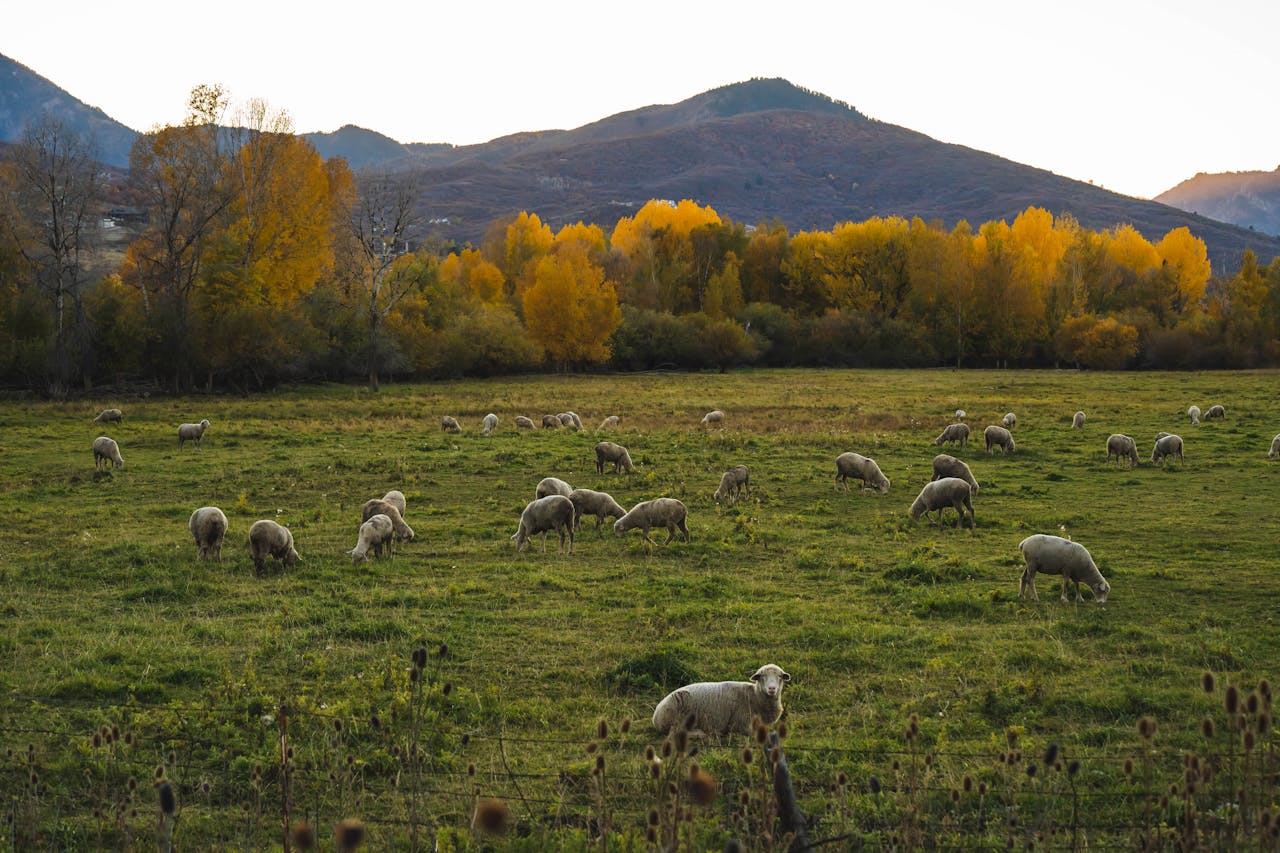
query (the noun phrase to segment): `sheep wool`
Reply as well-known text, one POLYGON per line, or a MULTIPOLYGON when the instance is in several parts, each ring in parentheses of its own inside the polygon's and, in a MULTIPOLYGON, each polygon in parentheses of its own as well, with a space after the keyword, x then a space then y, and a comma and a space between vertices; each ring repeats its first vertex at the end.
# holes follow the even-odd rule
POLYGON ((956 509, 958 515, 956 527, 960 528, 965 516, 965 509, 968 509, 970 527, 977 525, 971 500, 972 489, 967 481, 955 477, 946 477, 929 482, 925 485, 911 506, 910 513, 912 520, 918 520, 923 513, 932 523, 941 524, 944 511, 948 507, 956 509), (935 523, 929 513, 936 510, 938 514, 938 519, 935 523))
POLYGON ((186 441, 193 441, 197 448, 201 448, 202 438, 204 433, 210 426, 210 420, 204 419, 199 424, 189 423, 181 424, 178 428, 178 444, 180 451, 186 441))
POLYGON ((516 552, 523 552, 530 538, 538 533, 542 534, 541 550, 545 553, 547 532, 554 531, 560 536, 560 553, 564 553, 566 536, 568 540, 568 553, 573 554, 574 538, 573 528, 575 515, 574 505, 566 495, 551 494, 528 503, 522 513, 517 531, 511 538, 516 544, 516 552))
POLYGON ((1111 586, 1102 576, 1088 550, 1078 543, 1058 536, 1043 534, 1034 534, 1021 541, 1019 547, 1026 564, 1020 580, 1020 599, 1029 589, 1033 600, 1038 600, 1035 588, 1035 575, 1039 573, 1063 576, 1061 600, 1067 602, 1069 585, 1075 585, 1075 601, 1084 601, 1078 586, 1082 582, 1092 589, 1096 602, 1102 604, 1106 602, 1111 586))
POLYGON ((258 520, 250 527, 248 539, 256 576, 262 576, 266 559, 270 555, 276 567, 282 569, 304 562, 294 547, 294 541, 290 531, 273 520, 258 520))
POLYGON ((406 541, 411 541, 416 537, 413 529, 405 522, 396 502, 390 501, 385 499, 369 499, 362 508, 362 523, 368 520, 377 514, 386 515, 390 520, 396 538, 406 541))
POLYGON ((749 496, 749 468, 744 465, 737 465, 724 472, 719 485, 712 498, 717 502, 724 500, 730 500, 735 503, 743 495, 749 496))
POLYGON ((212 505, 194 510, 189 520, 189 529, 197 549, 197 559, 221 561, 221 550, 228 527, 228 521, 225 513, 219 508, 212 505))
POLYGON ((887 494, 890 487, 890 480, 883 473, 874 460, 853 452, 846 452, 839 455, 836 459, 837 473, 835 479, 837 486, 843 486, 844 490, 848 491, 848 479, 852 478, 862 481, 864 489, 876 489, 882 494, 887 494))
POLYGON ((535 497, 542 498, 551 495, 561 495, 567 497, 573 492, 573 487, 563 480, 553 477, 548 477, 541 480, 537 485, 535 491, 535 497))
POLYGON ((935 445, 940 446, 946 443, 956 443, 962 445, 966 445, 970 435, 970 428, 965 424, 961 423, 949 424, 935 440, 935 445))
POLYGON ((987 453, 992 452, 993 448, 999 448, 1002 454, 1012 453, 1015 449, 1015 444, 1010 431, 1002 426, 990 425, 985 428, 984 435, 987 453))
POLYGON ((637 504, 614 524, 615 535, 619 537, 631 529, 639 528, 643 539, 650 544, 656 544, 648 532, 653 528, 666 528, 669 534, 664 544, 669 544, 675 537, 678 529, 686 542, 692 540, 686 523, 687 509, 684 503, 675 498, 659 498, 637 504))
POLYGON ((766 664, 758 669, 747 681, 699 682, 681 687, 665 696, 656 706, 652 722, 655 729, 665 732, 683 728, 694 734, 703 734, 721 737, 729 735, 751 735, 753 719, 758 718, 765 725, 772 725, 782 714, 781 695, 791 676, 775 664, 766 664))
POLYGON ((932 466, 933 474, 931 479, 935 481, 948 477, 962 479, 970 485, 973 494, 977 494, 980 488, 968 464, 948 454, 939 454, 933 458, 932 466))
POLYGON ((371 550, 375 557, 380 557, 385 546, 388 556, 392 556, 392 545, 394 537, 394 530, 392 521, 387 515, 379 513, 373 515, 360 526, 358 534, 358 540, 355 548, 347 552, 354 564, 364 561, 371 550))
POLYGON ((102 423, 108 423, 113 422, 118 423, 122 423, 122 413, 120 409, 116 408, 110 408, 104 410, 97 416, 93 420, 93 422, 102 423))
POLYGON ((108 470, 112 467, 122 470, 124 463, 117 442, 106 436, 99 436, 94 441, 92 446, 96 470, 108 470))
POLYGON ((1139 457, 1135 441, 1132 437, 1122 434, 1113 434, 1108 437, 1106 445, 1108 462, 1114 454, 1118 464, 1123 464, 1123 459, 1129 459, 1131 468, 1139 465, 1139 457))
POLYGON ((595 446, 596 466, 598 474, 603 474, 606 463, 613 463, 615 474, 623 470, 627 473, 631 473, 635 470, 627 448, 612 442, 602 441, 595 446))
POLYGON ((583 515, 594 515, 597 519, 596 531, 599 531, 606 517, 620 518, 626 513, 625 509, 612 498, 608 493, 587 489, 580 488, 572 491, 568 496, 574 507, 574 516, 573 525, 575 530, 579 528, 583 515))

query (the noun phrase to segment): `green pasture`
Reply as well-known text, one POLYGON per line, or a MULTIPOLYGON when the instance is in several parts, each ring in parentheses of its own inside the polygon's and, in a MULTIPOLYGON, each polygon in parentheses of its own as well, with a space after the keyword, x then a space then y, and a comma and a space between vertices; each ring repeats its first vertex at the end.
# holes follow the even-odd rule
MULTIPOLYGON (((1201 720, 1222 704, 1200 688, 1203 671, 1247 688, 1280 673, 1280 461, 1266 458, 1280 423, 1280 373, 764 370, 719 374, 548 376, 384 387, 380 393, 334 384, 256 396, 0 402, 0 737, 11 834, 26 824, 69 845, 128 824, 91 813, 118 798, 130 773, 141 780, 137 823, 151 828, 157 764, 176 784, 188 850, 251 836, 278 845, 280 706, 296 748, 295 809, 322 826, 352 814, 368 819, 374 848, 409 846, 410 824, 465 831, 475 790, 506 798, 525 827, 588 828, 595 811, 586 745, 602 718, 610 723, 618 828, 643 833, 648 794, 643 757, 653 705, 684 680, 743 679, 769 661, 787 669, 787 744, 805 808, 828 834, 876 823, 866 797, 832 805, 831 781, 844 770, 855 793, 910 749, 902 736, 909 714, 919 714, 922 749, 937 751, 932 783, 945 791, 967 773, 988 774, 1012 727, 1029 754, 1053 743, 1084 764, 1079 784, 1109 791, 1122 784, 1120 764, 1138 751, 1137 719, 1153 717, 1163 760, 1202 745, 1201 720), (621 539, 587 519, 571 555, 558 553, 554 536, 518 555, 509 537, 543 476, 609 492, 624 506, 665 495, 687 503, 692 540, 647 549, 636 531, 621 539), (1060 602, 1053 578, 1039 577, 1039 602, 1019 601, 1020 539, 1039 532, 1068 535, 1088 548, 1113 587, 1107 604, 1060 602), (910 521, 907 510, 943 450, 968 461, 979 483, 975 530, 910 521), (363 502, 399 488, 417 536, 389 558, 351 566, 363 502), (256 579, 245 542, 249 525, 270 517, 292 530, 303 564, 256 579), (893 483, 889 495, 834 489, 835 456, 850 449, 874 458, 893 483), (221 563, 197 562, 186 521, 203 505, 221 506, 231 521, 221 563), (751 498, 728 508, 711 499, 722 471, 738 463, 751 468, 751 498), (629 447, 636 473, 597 475, 592 446, 604 437, 629 447), (1011 410, 1018 415, 1013 456, 985 454, 980 431, 1011 410), (585 429, 516 431, 512 419, 573 410, 585 429), (1155 468, 1148 459, 1158 430, 1184 436, 1186 461, 1155 468), (961 449, 932 443, 958 407, 966 410, 976 439, 961 449), (1134 436, 1143 460, 1134 470, 1104 460, 1110 432, 1134 436), (126 467, 95 474, 90 444, 101 433, 118 440, 126 467), (201 449, 177 449, 178 423, 211 420, 201 449), (1186 408, 1224 404, 1227 419, 1190 426, 1186 408), (89 741, 104 725, 137 735, 110 750, 89 741), (421 645, 432 658, 420 682, 409 682, 410 654, 421 645), (91 422, 108 405, 124 410, 123 425, 91 422), (711 408, 727 412, 722 430, 698 426, 711 408), (455 415, 465 431, 443 435, 440 416, 455 415), (480 435, 487 411, 501 418, 497 435, 480 435), (614 413, 623 423, 604 436, 594 426, 614 413), (29 790, 29 766, 46 779, 43 792, 29 790), (1083 430, 1069 428, 1077 408, 1088 413, 1083 430), (635 721, 619 745, 618 724, 635 721)), ((732 790, 742 744, 710 742, 699 757, 732 790)))

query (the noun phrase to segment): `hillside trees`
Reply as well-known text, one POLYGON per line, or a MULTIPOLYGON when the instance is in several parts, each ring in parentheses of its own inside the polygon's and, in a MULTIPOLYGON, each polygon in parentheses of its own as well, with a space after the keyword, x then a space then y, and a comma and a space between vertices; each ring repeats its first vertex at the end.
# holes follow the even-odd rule
POLYGON ((622 320, 615 285, 606 279, 604 269, 590 258, 587 248, 579 242, 565 242, 555 252, 540 258, 533 272, 533 283, 522 295, 525 323, 531 339, 546 351, 548 357, 562 367, 577 363, 599 363, 607 360, 611 352, 607 341, 622 320))

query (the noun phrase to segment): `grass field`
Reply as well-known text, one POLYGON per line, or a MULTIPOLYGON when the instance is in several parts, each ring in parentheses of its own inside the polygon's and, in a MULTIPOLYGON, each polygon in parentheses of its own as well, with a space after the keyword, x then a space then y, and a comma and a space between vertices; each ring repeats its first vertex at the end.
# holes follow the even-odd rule
MULTIPOLYGON (((6 593, 0 631, 0 735, 11 839, 71 850, 156 833, 154 782, 163 774, 178 792, 177 832, 187 848, 279 845, 283 787, 293 816, 325 827, 350 814, 366 819, 372 849, 412 848, 415 829, 465 847, 474 791, 507 798, 528 844, 585 843, 603 822, 640 840, 652 794, 643 758, 654 703, 684 680, 742 679, 768 661, 785 667, 789 759, 817 836, 889 838, 891 823, 867 783, 905 773, 918 752, 935 756, 914 778, 943 796, 969 774, 997 783, 1010 729, 1028 756, 1054 743, 1083 766, 1071 784, 1107 797, 1124 788, 1122 761, 1142 754, 1138 718, 1154 718, 1160 763, 1175 767, 1179 750, 1202 749, 1201 718, 1219 712, 1228 681, 1250 690, 1280 664, 1276 518, 1280 465, 1265 454, 1280 425, 1280 376, 1273 372, 1179 374, 946 371, 752 371, 719 375, 562 376, 386 387, 377 395, 347 386, 308 387, 265 396, 0 403, 0 580, 6 593), (665 495, 687 503, 692 540, 646 549, 636 532, 620 539, 584 523, 572 555, 514 550, 509 539, 538 479, 549 475, 611 493, 623 506, 665 495), (980 485, 974 530, 910 521, 906 510, 929 475, 935 437, 958 407, 967 410, 978 441, 950 452, 969 462, 980 485), (1018 600, 1019 540, 1036 531, 1068 535, 1088 547, 1113 587, 1106 606, 1059 602, 1054 580, 1041 576, 1038 604, 1018 600), (363 501, 400 488, 417 537, 389 559, 350 564, 363 501), (244 540, 250 523, 272 517, 291 529, 304 564, 256 579, 244 540), (220 505, 231 521, 222 563, 197 563, 186 520, 197 506, 220 505), (849 449, 874 458, 893 482, 889 495, 834 490, 835 456, 849 449), (611 413, 623 422, 606 437, 628 447, 638 469, 631 476, 595 473, 596 423, 611 413), (751 498, 731 508, 711 500, 722 471, 739 462, 751 467, 751 498), (571 410, 581 414, 585 430, 516 432, 513 418, 571 410), (980 429, 1016 411, 1016 454, 987 456, 980 429), (611 787, 595 789, 586 745, 607 719, 611 787), (1147 457, 1160 429, 1185 437, 1186 461, 1154 468, 1147 457), (120 442, 125 469, 95 475, 90 444, 101 433, 120 442), (1103 458, 1110 432, 1134 436, 1143 462, 1131 471, 1103 458), (177 424, 210 419, 202 450, 176 448, 177 424), (1186 408, 1225 404, 1226 420, 1189 426, 1186 408), (124 409, 125 423, 104 428, 90 419, 106 405, 124 409), (279 765, 282 728, 296 751, 287 777, 279 765), (482 437, 479 419, 490 410, 502 418, 498 435, 482 437), (712 407, 728 413, 721 431, 697 426, 712 407), (430 650, 421 679, 410 681, 412 651, 430 650), (460 436, 440 433, 445 413, 464 424, 460 436), (1217 696, 1200 689, 1202 672, 1217 674, 1217 696), (902 737, 911 713, 921 721, 918 740, 902 737), (830 791, 839 771, 850 777, 847 794, 830 791), (1082 431, 1068 428, 1077 408, 1089 414, 1082 431), (636 721, 619 741, 620 720, 636 721)), ((750 785, 735 742, 710 742, 697 757, 720 778, 725 801, 702 820, 707 839, 733 831, 731 794, 750 785)), ((1098 820, 1095 846, 1123 837, 1132 809, 1111 834, 1098 820)))

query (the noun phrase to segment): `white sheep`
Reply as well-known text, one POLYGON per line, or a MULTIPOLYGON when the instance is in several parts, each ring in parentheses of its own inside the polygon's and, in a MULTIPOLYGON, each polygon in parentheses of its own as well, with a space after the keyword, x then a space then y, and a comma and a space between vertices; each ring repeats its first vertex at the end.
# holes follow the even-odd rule
POLYGON ((1225 408, 1221 405, 1212 405, 1209 409, 1205 416, 1208 419, 1221 419, 1225 418, 1225 408))
POLYGON ((676 689, 663 698, 655 708, 652 724, 660 732, 684 729, 693 734, 719 736, 752 734, 753 721, 757 718, 765 725, 772 725, 782 714, 781 695, 791 676, 775 664, 766 664, 758 669, 748 681, 699 682, 676 689))
POLYGON ((970 485, 972 491, 975 495, 981 490, 968 464, 961 460, 946 454, 939 454, 933 458, 932 466, 933 474, 931 479, 935 481, 948 477, 962 479, 970 485))
POLYGON ((567 497, 573 492, 573 487, 566 482, 554 477, 548 477, 540 480, 536 487, 535 494, 537 498, 541 498, 551 495, 561 495, 567 497))
POLYGON ((1129 459, 1132 467, 1136 467, 1139 463, 1139 458, 1135 440, 1131 437, 1123 434, 1112 434, 1107 438, 1106 448, 1108 462, 1114 454, 1119 465, 1124 457, 1129 459))
POLYGON ((956 528, 960 527, 964 519, 966 507, 968 509, 971 528, 977 525, 971 500, 972 489, 969 483, 962 479, 954 477, 945 477, 925 484, 910 508, 911 519, 918 520, 922 513, 933 523, 941 524, 945 509, 949 507, 955 508, 958 514, 956 528), (938 513, 938 521, 934 522, 928 513, 936 509, 938 513))
POLYGON ((566 495, 552 494, 535 500, 526 505, 522 513, 517 531, 511 538, 516 544, 517 552, 522 552, 532 536, 538 533, 542 534, 542 550, 545 554, 546 533, 553 530, 558 533, 560 540, 560 552, 564 553, 566 534, 569 542, 568 553, 573 554, 575 509, 573 504, 566 495))
POLYGON ((991 453, 994 447, 1000 447, 1002 454, 1015 452, 1015 444, 1010 431, 1003 427, 996 425, 988 425, 984 431, 984 435, 987 453, 991 453))
POLYGON ((610 517, 617 519, 625 515, 626 511, 612 496, 604 492, 580 488, 572 491, 568 496, 575 509, 574 522, 574 528, 579 529, 583 515, 595 515, 597 519, 597 532, 599 531, 605 518, 610 517))
POLYGON ((385 499, 369 499, 363 506, 361 519, 363 523, 377 514, 385 515, 390 519, 396 537, 405 541, 411 541, 416 537, 413 529, 405 522, 397 504, 385 499))
POLYGON ((1161 464, 1163 460, 1167 458, 1176 457, 1179 461, 1183 460, 1183 439, 1175 434, 1165 434, 1156 441, 1151 458, 1152 464, 1161 464))
POLYGON ((104 410, 97 416, 93 420, 93 422, 104 423, 108 423, 113 422, 118 423, 122 423, 122 411, 117 408, 110 408, 104 410))
POLYGON ((706 413, 700 421, 701 425, 722 424, 726 414, 720 410, 713 410, 706 413))
POLYGON ((1280 434, 1277 434, 1272 440, 1269 452, 1267 457, 1272 459, 1279 455, 1280 455, 1280 434))
POLYGON ((1063 576, 1061 600, 1068 601, 1068 586, 1075 585, 1075 601, 1084 601, 1078 585, 1083 582, 1092 589, 1097 604, 1105 604, 1111 586, 1102 576, 1088 550, 1078 543, 1058 536, 1043 534, 1034 534, 1021 541, 1019 547, 1026 562, 1020 581, 1019 598, 1025 597, 1026 590, 1030 590, 1032 600, 1038 600, 1035 585, 1035 575, 1039 573, 1063 576))
POLYGON ((1083 428, 1086 418, 1084 411, 1077 411, 1073 416, 1071 426, 1072 429, 1079 429, 1083 428))
POLYGON ((461 427, 458 421, 453 416, 442 416, 441 423, 442 431, 448 433, 461 433, 461 427))
POLYGON ((557 414, 561 421, 562 425, 568 426, 572 426, 576 429, 582 429, 581 419, 577 413, 570 411, 557 414), (568 421, 564 420, 568 417, 568 421))
POLYGON ((482 427, 483 435, 491 435, 497 428, 499 420, 497 414, 490 413, 485 415, 482 421, 482 427))
POLYGON ((542 428, 547 429, 553 428, 558 429, 563 425, 560 419, 557 415, 547 414, 542 417, 542 428))
POLYGON ((615 535, 620 537, 629 530, 639 527, 643 539, 650 544, 656 544, 649 534, 650 528, 666 528, 669 534, 665 544, 669 544, 675 537, 677 529, 683 534, 684 541, 689 542, 691 538, 686 522, 687 516, 687 507, 680 500, 672 498, 659 498, 637 504, 614 524, 615 535))
POLYGON ((1007 412, 1002 419, 1002 425, 1007 429, 1011 429, 1015 427, 1017 423, 1017 418, 1016 414, 1012 412, 1007 412))
POLYGON ((622 469, 627 473, 631 473, 635 470, 627 448, 612 442, 601 441, 595 447, 597 474, 603 474, 606 462, 614 463, 614 472, 619 473, 622 469))
POLYGON ((1168 432, 1161 431, 1156 433, 1155 437, 1155 441, 1158 441, 1172 434, 1168 432))
POLYGON ((970 434, 970 429, 967 424, 959 423, 948 425, 935 440, 935 445, 940 446, 948 442, 966 445, 970 434))
POLYGON ((391 490, 384 495, 381 500, 385 501, 396 507, 402 517, 406 514, 407 504, 404 494, 398 490, 391 490))
POLYGON ((1192 426, 1199 425, 1201 416, 1201 411, 1199 407, 1195 405, 1191 405, 1187 412, 1192 426))
POLYGON ((248 537, 251 555, 254 563, 255 575, 259 576, 263 574, 266 557, 270 555, 277 567, 291 567, 303 561, 294 546, 294 541, 290 531, 273 520, 258 520, 250 527, 248 537))
POLYGON ((178 428, 178 444, 180 451, 186 441, 193 441, 198 449, 201 447, 202 437, 205 432, 210 426, 210 420, 204 419, 199 424, 189 423, 181 424, 178 428))
POLYGON ((394 536, 394 529, 392 519, 385 514, 377 513, 361 524, 358 535, 358 541, 354 549, 347 552, 354 564, 364 561, 371 549, 375 557, 380 557, 385 546, 388 556, 392 556, 392 551, 394 536))
POLYGON ((197 560, 211 559, 221 563, 221 550, 228 527, 228 521, 225 514, 220 508, 213 506, 205 506, 194 511, 189 520, 189 529, 197 549, 197 560))
POLYGON ((955 413, 955 417, 957 421, 964 421, 967 416, 966 410, 961 409, 957 409, 955 413))
POLYGON ((601 423, 598 429, 602 431, 610 428, 617 427, 620 423, 620 417, 616 415, 612 415, 605 418, 601 423))
POLYGON ((836 459, 837 472, 835 482, 837 486, 842 486, 848 492, 848 479, 852 478, 862 481, 864 489, 877 489, 882 494, 887 494, 890 488, 890 480, 882 472, 874 460, 853 452, 846 452, 839 455, 836 459))
POLYGON ((99 436, 94 441, 92 446, 96 470, 109 470, 112 466, 122 470, 124 463, 117 442, 106 436, 99 436))
POLYGON ((719 486, 713 495, 715 502, 731 499, 734 503, 743 495, 749 496, 749 468, 744 465, 736 465, 723 473, 719 486))
POLYGON ((525 416, 516 416, 514 419, 514 423, 517 429, 533 429, 535 426, 534 422, 529 418, 525 416))

